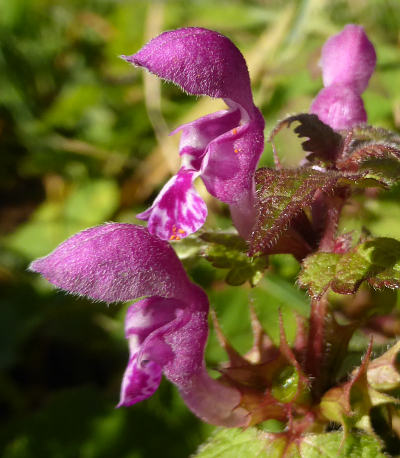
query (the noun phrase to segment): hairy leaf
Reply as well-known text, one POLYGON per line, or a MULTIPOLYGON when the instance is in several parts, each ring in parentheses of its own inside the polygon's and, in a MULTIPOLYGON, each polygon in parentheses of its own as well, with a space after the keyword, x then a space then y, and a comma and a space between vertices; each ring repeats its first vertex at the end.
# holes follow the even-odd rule
POLYGON ((252 458, 281 458, 285 457, 298 458, 348 458, 352 457, 371 458, 385 458, 381 450, 382 446, 377 439, 370 435, 358 433, 349 433, 344 437, 343 432, 333 432, 321 434, 305 434, 300 437, 291 438, 289 434, 282 433, 278 434, 268 433, 255 428, 249 428, 245 430, 233 429, 221 429, 216 431, 207 443, 203 445, 195 456, 199 458, 237 458, 241 457, 252 458))
POLYGON ((394 289, 400 287, 400 242, 394 239, 381 237, 370 240, 358 245, 345 254, 331 253, 316 253, 305 259, 299 278, 300 285, 307 288, 310 295, 315 298, 319 297, 330 287, 333 291, 343 294, 353 294, 358 288, 362 282, 367 280, 372 286, 379 289, 385 287, 394 289))
POLYGON ((266 168, 261 168, 256 172, 257 206, 258 213, 255 228, 250 239, 250 254, 262 252, 267 248, 271 248, 277 241, 279 237, 289 226, 291 221, 306 207, 312 202, 315 192, 319 189, 326 192, 331 192, 338 183, 343 174, 333 171, 321 171, 308 168, 274 170, 266 168))
POLYGON ((344 458, 348 457, 375 458, 385 458, 386 455, 381 451, 382 446, 376 438, 370 435, 357 433, 347 434, 344 439, 342 432, 330 432, 332 433, 306 435, 300 442, 300 456, 306 458, 318 458, 322 457, 329 458, 344 458))
POLYGON ((258 429, 252 427, 245 430, 237 429, 220 429, 216 431, 206 444, 202 445, 195 456, 198 458, 237 458, 241 457, 252 458, 278 458, 282 457, 286 446, 286 440, 277 436, 275 437, 271 434, 267 434, 258 429), (268 440, 269 436, 276 440, 268 440))
POLYGON ((289 117, 279 122, 270 134, 269 141, 272 142, 274 138, 281 129, 285 127, 290 127, 293 122, 297 121, 300 124, 293 130, 300 138, 307 137, 309 138, 301 144, 306 152, 311 153, 306 157, 310 160, 316 158, 326 162, 333 162, 341 149, 343 143, 343 139, 341 135, 334 131, 331 127, 320 121, 317 115, 305 113, 300 114, 289 117))
POLYGON ((248 248, 246 242, 240 237, 234 234, 222 233, 212 233, 208 232, 200 235, 200 239, 205 242, 200 253, 217 268, 226 268, 230 269, 227 274, 226 281, 229 285, 237 286, 249 281, 252 286, 256 285, 261 279, 268 264, 267 256, 261 256, 249 257, 246 252, 248 248))
POLYGON ((400 179, 400 136, 384 129, 366 126, 364 127, 357 127, 350 131, 351 139, 346 145, 341 156, 338 160, 336 164, 339 169, 351 172, 368 172, 368 176, 379 180, 387 185, 391 185, 400 179))

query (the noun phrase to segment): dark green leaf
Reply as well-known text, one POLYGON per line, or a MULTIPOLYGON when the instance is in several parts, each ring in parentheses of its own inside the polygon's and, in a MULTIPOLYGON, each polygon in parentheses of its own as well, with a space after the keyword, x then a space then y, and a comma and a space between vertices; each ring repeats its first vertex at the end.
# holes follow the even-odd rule
POLYGON ((329 193, 336 185, 338 180, 342 175, 332 171, 324 172, 308 168, 274 170, 266 168, 261 168, 256 173, 257 199, 258 214, 256 224, 250 242, 250 253, 254 254, 274 245, 283 231, 287 229, 292 219, 311 203, 318 188, 329 193))
POLYGON ((307 158, 311 160, 315 158, 319 159, 325 162, 333 162, 341 148, 343 143, 342 136, 336 132, 329 126, 325 124, 314 114, 300 113, 300 114, 289 117, 279 122, 270 135, 269 140, 271 142, 277 133, 284 127, 289 127, 294 122, 299 122, 299 124, 293 131, 300 137, 309 137, 302 144, 304 151, 310 153, 307 158))
POLYGON ((342 155, 337 162, 337 166, 342 170, 353 172, 368 172, 368 176, 383 182, 387 185, 393 185, 400 177, 400 137, 396 134, 381 128, 375 128, 370 126, 354 128, 351 132, 351 141, 347 143, 342 155))

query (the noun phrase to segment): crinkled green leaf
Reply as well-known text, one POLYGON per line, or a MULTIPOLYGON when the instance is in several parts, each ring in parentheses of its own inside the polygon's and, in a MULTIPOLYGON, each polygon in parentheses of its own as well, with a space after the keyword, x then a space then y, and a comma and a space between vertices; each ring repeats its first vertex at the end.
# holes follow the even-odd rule
POLYGON ((342 255, 334 253, 328 253, 320 252, 307 257, 303 262, 303 265, 301 273, 299 277, 299 283, 303 286, 308 288, 309 294, 313 297, 320 297, 327 289, 335 276, 336 270, 336 266, 342 255))
POLYGON ((195 457, 200 458, 279 458, 283 456, 283 452, 286 445, 286 440, 273 435, 265 433, 255 428, 249 428, 244 431, 240 429, 218 429, 208 442, 200 447, 195 457), (268 440, 269 437, 275 440, 268 440))
POLYGON ((306 435, 301 439, 300 446, 300 454, 302 458, 348 458, 385 458, 386 455, 381 451, 382 447, 377 439, 370 435, 358 433, 348 433, 343 441, 343 432, 332 432, 323 434, 312 434, 306 435))
POLYGON ((317 190, 328 193, 332 192, 336 188, 344 186, 367 187, 375 187, 383 185, 378 181, 361 174, 354 174, 332 170, 318 170, 308 167, 294 169, 282 169, 276 170, 268 168, 261 168, 257 171, 255 176, 257 191, 256 195, 257 203, 257 220, 250 241, 250 254, 254 255, 274 246, 283 232, 289 227, 294 218, 300 214, 303 209, 311 204, 317 190))
POLYGON ((380 237, 365 242, 357 246, 345 254, 329 253, 316 253, 305 259, 299 278, 300 285, 307 288, 311 297, 319 297, 330 287, 334 291, 341 294, 351 294, 355 292, 363 281, 367 281, 376 288, 400 288, 400 241, 390 238, 380 237))
POLYGON ((354 172, 363 172, 367 171, 370 178, 376 179, 384 183, 389 186, 398 181, 400 177, 400 136, 394 133, 381 128, 375 128, 371 126, 357 127, 351 131, 351 141, 347 143, 341 158, 337 162, 338 169, 354 172))
POLYGON ((266 168, 261 168, 256 172, 257 202, 258 216, 250 242, 250 253, 254 254, 274 245, 277 241, 279 236, 289 225, 292 219, 311 203, 316 191, 320 189, 327 192, 332 191, 341 175, 336 172, 323 172, 308 168, 275 170, 266 168))
POLYGON ((336 132, 329 126, 322 122, 316 115, 307 113, 300 113, 289 117, 279 122, 272 132, 269 138, 271 142, 277 133, 284 127, 290 127, 293 122, 299 122, 299 124, 293 131, 301 138, 308 137, 302 144, 304 151, 310 153, 307 158, 310 159, 316 158, 326 162, 332 162, 338 154, 343 142, 342 136, 336 132))
POLYGON ((255 428, 249 428, 244 431, 237 429, 222 429, 217 431, 205 445, 201 446, 195 457, 200 458, 319 458, 382 458, 386 456, 381 452, 382 446, 376 438, 367 434, 355 433, 350 433, 343 439, 343 432, 333 432, 321 434, 306 434, 291 442, 288 435, 265 433, 255 428))
POLYGON ((213 233, 204 233, 200 235, 200 239, 207 243, 203 244, 202 255, 217 268, 226 268, 230 269, 226 277, 227 283, 234 286, 242 284, 248 281, 253 286, 261 280, 264 271, 268 265, 268 259, 264 256, 249 257, 247 254, 247 245, 245 241, 235 234, 213 233))

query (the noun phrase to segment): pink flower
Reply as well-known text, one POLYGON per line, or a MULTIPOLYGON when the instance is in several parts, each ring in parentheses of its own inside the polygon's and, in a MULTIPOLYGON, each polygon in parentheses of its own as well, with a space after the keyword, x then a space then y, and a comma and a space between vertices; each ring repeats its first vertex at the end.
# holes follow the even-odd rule
POLYGON ((208 333, 208 299, 203 290, 189 280, 177 256, 168 243, 150 234, 146 228, 128 224, 109 223, 83 231, 66 240, 47 256, 34 261, 30 266, 30 270, 40 273, 54 285, 68 292, 108 302, 133 300, 144 297, 129 307, 126 318, 126 336, 129 342, 130 359, 123 379, 119 406, 129 406, 147 398, 155 392, 159 385, 162 373, 177 386, 190 409, 202 419, 213 424, 228 426, 237 426, 246 424, 247 411, 237 407, 240 402, 240 394, 236 389, 225 386, 210 378, 204 365, 204 350, 208 333))
POLYGON ((206 205, 193 186, 194 180, 200 176, 211 195, 235 208, 250 205, 253 188, 254 173, 260 156, 263 150, 264 138, 263 134, 264 122, 262 115, 253 102, 248 71, 243 55, 228 38, 216 32, 200 28, 185 28, 164 33, 152 40, 137 53, 131 56, 121 56, 128 62, 145 68, 159 77, 176 84, 189 94, 202 95, 224 99, 229 109, 211 114, 177 128, 172 134, 181 131, 180 152, 182 163, 180 170, 164 187, 150 208, 137 216, 141 219, 148 220, 148 228, 150 232, 165 240, 178 240, 196 231, 203 225, 207 215, 206 205))
POLYGON ((376 64, 376 54, 373 46, 364 31, 363 27, 350 24, 345 27, 342 32, 329 38, 323 47, 321 60, 323 80, 325 88, 321 90, 311 105, 310 112, 318 115, 319 119, 329 125, 336 130, 345 129, 367 121, 367 116, 361 96, 367 86, 376 64))

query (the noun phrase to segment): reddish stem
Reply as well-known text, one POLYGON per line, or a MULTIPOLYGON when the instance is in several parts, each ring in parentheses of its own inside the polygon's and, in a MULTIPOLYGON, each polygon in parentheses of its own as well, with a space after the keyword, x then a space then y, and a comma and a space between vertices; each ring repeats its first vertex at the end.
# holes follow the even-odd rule
POLYGON ((348 196, 349 191, 347 187, 342 187, 336 189, 332 196, 319 191, 315 198, 312 209, 313 223, 315 231, 321 234, 319 244, 318 251, 329 252, 334 252, 336 233, 341 212, 348 196))
POLYGON ((313 381, 313 388, 312 390, 314 397, 320 397, 320 387, 321 371, 323 370, 324 354, 324 340, 326 316, 328 306, 328 302, 324 296, 321 300, 313 299, 311 303, 311 313, 309 323, 310 323, 306 356, 305 365, 306 372, 313 381))

